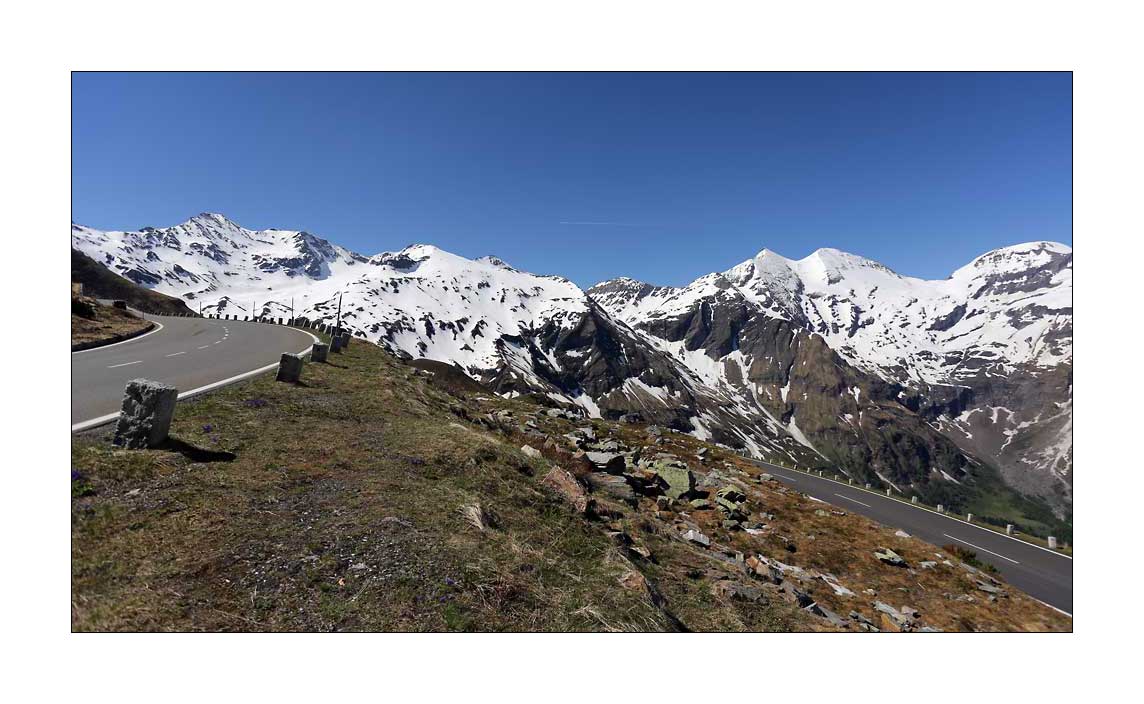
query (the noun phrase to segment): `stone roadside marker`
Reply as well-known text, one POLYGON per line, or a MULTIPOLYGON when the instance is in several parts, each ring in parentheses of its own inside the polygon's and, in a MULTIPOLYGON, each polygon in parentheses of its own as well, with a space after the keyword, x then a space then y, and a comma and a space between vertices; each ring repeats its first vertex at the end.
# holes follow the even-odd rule
POLYGON ((119 418, 116 427, 114 438, 115 444, 132 449, 155 448, 167 439, 179 391, 175 387, 143 379, 130 380, 126 385, 119 418))
POLYGON ((322 343, 314 343, 311 352, 311 362, 326 362, 329 349, 329 345, 322 343))
POLYGON ((295 383, 300 381, 304 361, 302 355, 290 353, 283 353, 281 358, 276 378, 277 381, 295 383))

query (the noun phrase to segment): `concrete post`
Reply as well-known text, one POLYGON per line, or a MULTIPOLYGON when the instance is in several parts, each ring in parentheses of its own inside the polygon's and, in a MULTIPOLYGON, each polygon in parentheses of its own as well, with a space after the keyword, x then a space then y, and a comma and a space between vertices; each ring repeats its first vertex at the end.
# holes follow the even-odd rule
POLYGON ((351 336, 348 331, 343 331, 340 335, 342 339, 342 347, 347 349, 350 345, 351 336))
POLYGON ((942 513, 944 513, 944 507, 942 504, 938 504, 936 508, 937 512, 942 513))
POLYGON ((338 336, 332 336, 331 338, 330 351, 334 353, 342 353, 342 339, 338 336))
POLYGON ((913 504, 917 504, 918 502, 918 497, 916 496, 912 496, 911 499, 911 503, 913 504))
POLYGON ((285 353, 282 354, 276 378, 277 381, 293 383, 299 382, 302 373, 303 365, 303 358, 300 354, 285 353))
POLYGON ((966 521, 971 523, 973 520, 973 514, 971 513, 967 513, 966 517, 966 521))
POLYGON ((852 485, 853 483, 853 479, 848 477, 847 482, 848 480, 848 484, 852 485))
POLYGON ((885 491, 886 495, 889 496, 891 495, 891 488, 887 488, 885 491))
POLYGON ((137 449, 157 447, 167 439, 179 391, 175 387, 143 379, 130 380, 126 385, 119 418, 115 430, 114 443, 128 448, 137 449))
POLYGON ((866 489, 870 489, 871 487, 870 483, 865 483, 864 488, 866 489))
POLYGON ((1010 536, 1014 535, 1014 525, 1012 524, 1007 524, 1006 527, 1006 534, 1010 536))
POLYGON ((326 362, 329 349, 329 345, 321 343, 316 343, 312 345, 311 354, 311 361, 316 363, 319 362, 326 362))
POLYGON ((1048 545, 1049 549, 1053 549, 1053 550, 1057 549, 1057 540, 1055 537, 1049 536, 1047 540, 1048 540, 1048 545))

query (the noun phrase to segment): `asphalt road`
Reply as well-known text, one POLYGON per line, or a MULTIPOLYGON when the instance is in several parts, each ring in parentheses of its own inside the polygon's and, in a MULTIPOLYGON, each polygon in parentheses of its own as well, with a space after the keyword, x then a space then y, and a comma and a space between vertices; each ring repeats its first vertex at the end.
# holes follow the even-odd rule
POLYGON ((72 431, 84 429, 112 419, 118 413, 126 383, 131 379, 144 378, 169 384, 179 389, 181 398, 275 367, 283 352, 297 353, 308 350, 314 339, 310 334, 289 327, 260 323, 197 318, 147 315, 148 319, 159 323, 162 327, 137 338, 120 343, 72 353, 72 431))
POLYGON ((888 526, 901 529, 936 546, 956 544, 976 552, 980 559, 997 567, 1007 582, 1027 594, 1071 615, 1073 598, 1073 562, 1070 557, 963 521, 956 518, 832 480, 791 470, 764 462, 755 461, 774 477, 799 491, 848 511, 866 516, 888 526))

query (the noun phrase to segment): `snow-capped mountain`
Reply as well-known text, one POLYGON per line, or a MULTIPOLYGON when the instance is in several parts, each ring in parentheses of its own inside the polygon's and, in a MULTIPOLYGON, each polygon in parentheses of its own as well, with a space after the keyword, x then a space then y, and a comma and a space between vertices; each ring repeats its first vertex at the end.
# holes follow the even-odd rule
POLYGON ((202 214, 174 227, 110 233, 73 224, 73 247, 145 287, 182 298, 206 314, 290 315, 331 322, 341 299, 343 325, 399 354, 451 363, 503 394, 533 394, 594 416, 629 417, 695 434, 765 458, 803 466, 831 465, 858 479, 877 480, 939 496, 986 481, 993 463, 1011 484, 1067 505, 1071 474, 1071 440, 1064 428, 1071 423, 1071 249, 1048 242, 1012 247, 985 254, 943 282, 902 277, 874 262, 832 249, 795 262, 766 251, 726 272, 704 276, 684 288, 655 287, 626 278, 605 282, 585 292, 565 278, 521 272, 493 256, 470 260, 424 244, 367 258, 303 231, 245 229, 218 214, 202 214))
MULTIPOLYGON (((733 383, 740 373, 718 361, 733 360, 735 365, 773 351, 745 346, 741 330, 757 317, 786 321, 795 329, 819 335, 841 358, 856 368, 902 388, 901 399, 959 445, 996 463, 1009 483, 1028 493, 1043 496, 1061 508, 1071 503, 1071 370, 1072 355, 1071 248, 1052 242, 1035 242, 995 250, 981 256, 943 280, 929 281, 902 276, 871 260, 831 249, 821 249, 801 260, 790 260, 767 250, 725 272, 702 277, 686 287, 655 287, 625 278, 593 286, 588 293, 615 316, 657 340, 657 346, 696 367, 706 367, 708 384, 733 383), (735 322, 724 334, 710 335, 711 322, 722 316, 735 322)), ((803 411, 783 393, 782 403, 796 423, 803 411)))

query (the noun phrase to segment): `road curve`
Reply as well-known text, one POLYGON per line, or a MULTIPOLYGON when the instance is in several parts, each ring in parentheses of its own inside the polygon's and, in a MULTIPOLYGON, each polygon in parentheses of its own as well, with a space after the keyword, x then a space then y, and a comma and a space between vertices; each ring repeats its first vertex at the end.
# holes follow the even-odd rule
POLYGON ((1071 615, 1073 604, 1073 562, 1071 557, 966 522, 957 518, 828 479, 759 461, 753 461, 776 479, 804 493, 848 511, 866 516, 888 526, 901 529, 936 546, 955 544, 976 552, 980 559, 997 567, 1007 582, 1027 594, 1071 615))
POLYGON ((142 336, 120 343, 72 353, 72 431, 83 429, 118 412, 126 382, 132 379, 143 378, 173 385, 180 390, 180 398, 255 371, 274 367, 283 352, 299 353, 308 350, 315 338, 309 333, 289 327, 260 323, 198 318, 149 315, 145 317, 163 326, 142 336))

